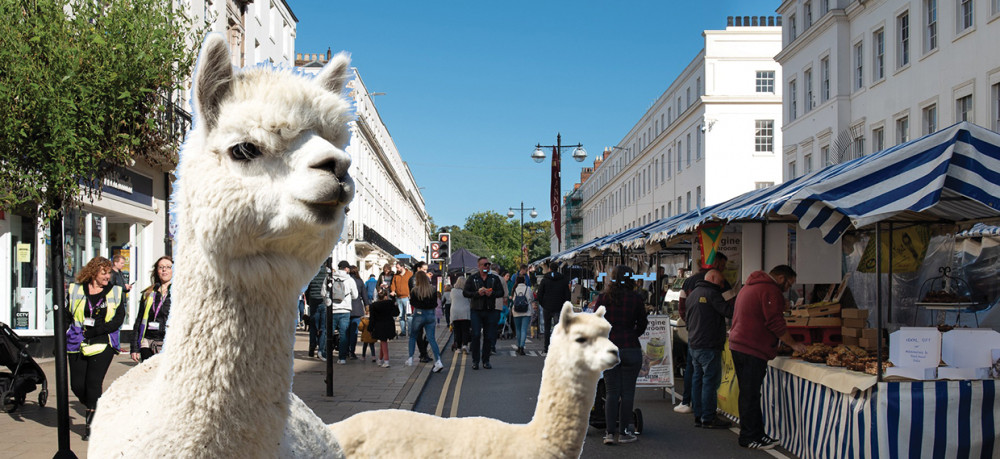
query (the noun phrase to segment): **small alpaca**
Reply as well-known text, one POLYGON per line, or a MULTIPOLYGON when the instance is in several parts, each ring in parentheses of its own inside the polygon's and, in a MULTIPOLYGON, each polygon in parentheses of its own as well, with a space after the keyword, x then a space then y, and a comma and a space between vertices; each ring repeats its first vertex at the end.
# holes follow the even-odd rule
POLYGON ((549 458, 575 458, 581 455, 590 410, 595 400, 597 383, 602 371, 614 367, 619 361, 617 348, 608 338, 611 326, 604 318, 605 310, 602 305, 594 314, 573 314, 571 302, 566 302, 561 310, 560 321, 554 330, 544 368, 534 417, 528 424, 516 425, 485 417, 445 418, 403 410, 382 410, 363 412, 330 426, 347 458, 398 457, 549 458), (384 440, 385 432, 393 432, 391 441, 384 440))
POLYGON ((256 68, 234 73, 226 41, 219 35, 210 35, 203 44, 194 80, 194 101, 197 121, 182 152, 176 189, 178 228, 172 311, 164 351, 120 377, 100 399, 88 451, 90 457, 343 457, 335 438, 321 419, 291 392, 296 296, 330 252, 343 228, 346 208, 354 196, 354 183, 347 173, 351 158, 343 150, 349 139, 350 104, 342 93, 348 77, 349 57, 339 54, 314 78, 286 70, 256 68))

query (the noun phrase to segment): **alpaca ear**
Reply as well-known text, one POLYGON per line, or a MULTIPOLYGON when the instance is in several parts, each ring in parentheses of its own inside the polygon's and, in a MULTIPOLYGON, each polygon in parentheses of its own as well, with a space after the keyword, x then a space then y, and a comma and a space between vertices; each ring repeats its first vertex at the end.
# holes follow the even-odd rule
POLYGON ((595 312, 596 317, 601 317, 603 318, 606 312, 605 306, 601 305, 603 306, 599 306, 595 312))
POLYGON ((317 76, 317 80, 323 88, 338 95, 342 93, 349 78, 350 72, 350 55, 345 52, 340 52, 331 59, 329 63, 325 66, 317 76))
POLYGON ((233 70, 226 40, 219 34, 209 34, 203 44, 199 57, 194 80, 194 92, 195 106, 201 118, 210 131, 217 123, 222 100, 228 95, 233 77, 233 70))
POLYGON ((573 312, 573 307, 571 302, 566 301, 563 306, 560 315, 559 325, 564 326, 567 330, 575 318, 575 314, 573 312))

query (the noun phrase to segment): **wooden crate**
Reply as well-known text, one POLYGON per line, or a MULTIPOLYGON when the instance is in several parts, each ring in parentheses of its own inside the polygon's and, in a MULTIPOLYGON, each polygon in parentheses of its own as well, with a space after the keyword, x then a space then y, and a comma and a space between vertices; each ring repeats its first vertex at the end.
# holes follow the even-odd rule
POLYGON ((842 327, 842 319, 839 317, 807 317, 809 327, 842 327))
POLYGON ((858 338, 863 338, 874 342, 878 336, 878 330, 873 328, 866 328, 861 330, 861 334, 858 338))
POLYGON ((846 327, 842 327, 842 335, 846 337, 849 336, 854 338, 858 338, 862 336, 862 332, 860 328, 846 327))
POLYGON ((857 337, 844 335, 842 336, 843 344, 848 345, 855 345, 855 346, 859 344, 859 338, 857 337))
POLYGON ((869 310, 853 308, 846 308, 841 310, 841 317, 847 319, 849 318, 854 319, 867 319, 869 315, 869 310))
POLYGON ((810 317, 834 315, 841 311, 841 304, 832 304, 826 306, 807 308, 809 307, 797 308, 791 310, 791 314, 796 317, 810 317))
POLYGON ((867 319, 848 318, 844 318, 843 321, 843 327, 863 329, 867 327, 867 319))
POLYGON ((872 350, 876 349, 878 344, 878 340, 874 339, 858 338, 858 346, 864 349, 868 350, 872 350))
POLYGON ((808 318, 802 317, 786 317, 786 325, 790 327, 804 327, 808 326, 808 318))

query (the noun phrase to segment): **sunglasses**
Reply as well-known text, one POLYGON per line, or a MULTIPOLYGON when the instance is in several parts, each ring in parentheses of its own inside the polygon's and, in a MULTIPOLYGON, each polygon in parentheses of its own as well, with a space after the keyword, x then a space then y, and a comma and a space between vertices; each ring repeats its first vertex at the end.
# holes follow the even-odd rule
POLYGON ((483 266, 486 267, 490 267, 491 265, 491 263, 484 263, 483 266))

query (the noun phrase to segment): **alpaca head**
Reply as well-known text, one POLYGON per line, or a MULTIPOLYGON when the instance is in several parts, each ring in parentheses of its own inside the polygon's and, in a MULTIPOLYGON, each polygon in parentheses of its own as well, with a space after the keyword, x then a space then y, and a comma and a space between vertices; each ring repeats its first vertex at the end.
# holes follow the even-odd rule
MULTIPOLYGON (((185 244, 195 244, 216 261, 259 259, 259 255, 278 254, 304 261, 311 273, 329 253, 343 227, 346 209, 354 195, 354 183, 347 172, 351 161, 344 149, 349 139, 348 123, 352 118, 351 105, 342 93, 349 74, 349 57, 338 53, 315 78, 287 69, 257 67, 234 72, 225 38, 213 33, 204 42, 194 77, 195 126, 182 153, 178 170, 177 195, 179 225, 185 244)), ((274 260, 264 269, 275 269, 274 260)))
POLYGON ((605 309, 602 305, 593 314, 587 313, 574 313, 572 304, 566 301, 561 311, 559 322, 554 328, 549 351, 563 362, 575 362, 575 366, 586 371, 597 373, 613 367, 619 363, 618 348, 608 338, 611 328, 610 324, 604 317, 605 309))

